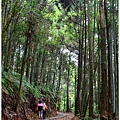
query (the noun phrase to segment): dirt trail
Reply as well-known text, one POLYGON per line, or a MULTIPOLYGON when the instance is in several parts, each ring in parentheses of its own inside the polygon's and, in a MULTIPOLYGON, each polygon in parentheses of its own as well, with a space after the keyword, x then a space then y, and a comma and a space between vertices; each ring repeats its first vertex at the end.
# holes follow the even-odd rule
MULTIPOLYGON (((75 116, 71 113, 69 113, 57 112, 57 116, 44 119, 42 120, 72 120, 70 119, 74 117, 75 116)), ((41 120, 39 119, 31 119, 34 120, 41 120)))

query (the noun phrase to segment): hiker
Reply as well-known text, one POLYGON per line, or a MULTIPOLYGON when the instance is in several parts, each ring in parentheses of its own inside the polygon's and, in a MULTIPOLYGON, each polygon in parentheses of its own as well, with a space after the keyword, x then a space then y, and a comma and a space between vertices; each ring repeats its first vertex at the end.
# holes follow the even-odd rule
POLYGON ((38 104, 37 105, 36 109, 38 112, 39 119, 40 118, 44 117, 43 116, 43 107, 44 105, 41 100, 40 100, 38 104))
POLYGON ((43 119, 45 119, 46 115, 46 110, 48 109, 46 104, 44 102, 43 111, 43 119))

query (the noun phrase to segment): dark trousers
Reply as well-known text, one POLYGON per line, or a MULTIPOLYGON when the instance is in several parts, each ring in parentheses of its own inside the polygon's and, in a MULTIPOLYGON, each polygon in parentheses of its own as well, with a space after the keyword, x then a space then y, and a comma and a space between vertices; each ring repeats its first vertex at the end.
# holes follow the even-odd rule
POLYGON ((46 112, 47 111, 43 110, 43 118, 47 117, 46 116, 46 112))

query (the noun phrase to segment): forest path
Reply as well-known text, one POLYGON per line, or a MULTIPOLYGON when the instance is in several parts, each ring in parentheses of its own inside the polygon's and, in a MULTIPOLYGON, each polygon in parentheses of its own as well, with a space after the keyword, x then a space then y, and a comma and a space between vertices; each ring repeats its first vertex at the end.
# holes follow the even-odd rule
MULTIPOLYGON (((57 112, 57 116, 52 117, 44 119, 42 119, 43 120, 72 120, 70 119, 74 117, 74 114, 70 113, 58 112, 57 112)), ((41 120, 41 119, 37 118, 39 119, 30 119, 33 120, 41 120)))

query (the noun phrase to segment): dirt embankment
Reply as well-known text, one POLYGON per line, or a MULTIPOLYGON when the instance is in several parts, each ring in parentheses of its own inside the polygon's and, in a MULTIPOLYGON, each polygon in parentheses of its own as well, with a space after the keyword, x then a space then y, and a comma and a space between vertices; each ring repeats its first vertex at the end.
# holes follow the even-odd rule
MULTIPOLYGON (((19 105, 17 110, 18 111, 14 112, 14 99, 16 98, 12 98, 12 97, 8 95, 3 92, 2 95, 2 120, 41 120, 39 119, 38 118, 37 112, 34 112, 36 111, 29 108, 33 108, 30 106, 30 102, 24 102, 19 105)), ((75 116, 71 113, 57 112, 52 104, 48 103, 48 107, 49 109, 47 111, 47 116, 45 120, 74 120, 73 117, 75 116)), ((33 107, 34 108, 35 108, 34 104, 33 107)))
MULTIPOLYGON (((2 92, 2 120, 26 120, 37 119, 38 117, 38 116, 35 110, 36 106, 35 108, 36 102, 34 102, 34 105, 33 102, 30 102, 33 100, 36 101, 32 98, 31 100, 30 96, 26 101, 27 102, 22 102, 18 105, 17 110, 18 111, 14 112, 15 102, 17 96, 14 95, 12 96, 9 95, 4 92, 2 92)), ((49 117, 56 116, 57 114, 57 112, 54 107, 51 103, 48 103, 48 108, 49 108, 47 112, 48 112, 47 117, 49 117)))

